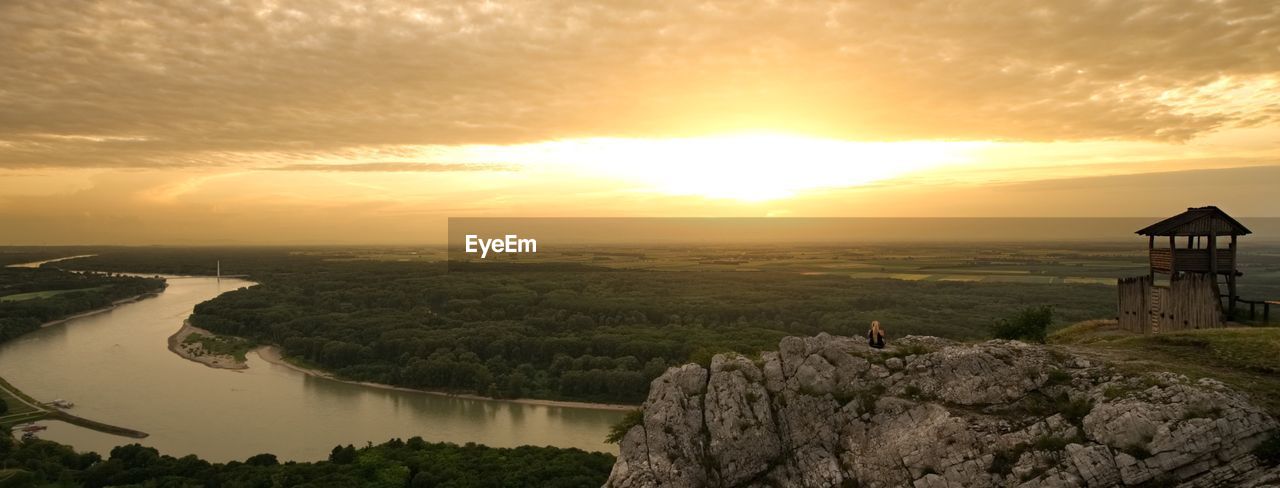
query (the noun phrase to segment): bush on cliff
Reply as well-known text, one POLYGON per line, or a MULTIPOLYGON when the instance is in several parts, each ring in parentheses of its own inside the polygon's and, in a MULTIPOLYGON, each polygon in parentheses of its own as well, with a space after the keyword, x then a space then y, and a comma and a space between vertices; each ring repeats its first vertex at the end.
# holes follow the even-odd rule
POLYGON ((606 437, 606 442, 615 444, 621 441, 632 427, 643 424, 644 418, 644 414, 642 409, 636 409, 630 411, 617 423, 611 426, 609 434, 606 437))
POLYGON ((1260 462, 1268 466, 1275 466, 1280 463, 1280 432, 1273 432, 1267 439, 1254 448, 1252 452, 1254 456, 1258 458, 1260 462))
POLYGON ((1013 316, 996 321, 991 330, 993 337, 1000 339, 1030 341, 1044 344, 1046 338, 1048 326, 1052 323, 1053 311, 1052 306, 1040 306, 1038 307, 1030 307, 1023 309, 1013 316))

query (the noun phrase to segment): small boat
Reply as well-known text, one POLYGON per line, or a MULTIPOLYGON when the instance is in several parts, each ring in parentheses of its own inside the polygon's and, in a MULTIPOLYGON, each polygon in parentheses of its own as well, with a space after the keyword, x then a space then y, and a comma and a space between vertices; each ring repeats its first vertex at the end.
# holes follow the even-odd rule
POLYGON ((37 425, 29 425, 19 430, 25 433, 29 433, 34 434, 32 433, 43 431, 47 429, 47 426, 37 425))
POLYGON ((65 409, 69 409, 74 407, 74 403, 66 400, 60 399, 56 399, 49 403, 49 404, 56 407, 65 409))

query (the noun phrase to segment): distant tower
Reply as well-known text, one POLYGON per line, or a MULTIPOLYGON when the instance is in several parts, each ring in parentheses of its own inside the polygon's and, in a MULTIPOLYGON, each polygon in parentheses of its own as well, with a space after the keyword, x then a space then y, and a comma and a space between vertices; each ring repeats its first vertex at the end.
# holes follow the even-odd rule
POLYGON ((218 260, 217 263, 217 281, 220 282, 221 275, 220 266, 220 260, 218 260))

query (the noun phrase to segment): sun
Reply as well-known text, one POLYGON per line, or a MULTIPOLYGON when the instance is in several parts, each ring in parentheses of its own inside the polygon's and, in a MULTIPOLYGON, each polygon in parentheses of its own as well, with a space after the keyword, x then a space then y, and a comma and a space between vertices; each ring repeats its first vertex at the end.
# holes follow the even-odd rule
MULTIPOLYGON (((873 142, 851 141, 775 132, 749 132, 695 137, 639 138, 602 137, 567 139, 508 145, 420 146, 359 156, 359 161, 420 161, 455 164, 460 163, 515 168, 510 171, 484 174, 466 181, 491 189, 546 183, 546 189, 572 186, 577 192, 605 191, 758 202, 785 199, 810 192, 863 186, 941 167, 972 162, 979 153, 973 149, 990 143, 971 141, 911 141, 873 142)), ((392 180, 380 179, 384 185, 418 184, 418 179, 398 174, 392 180)), ((446 179, 448 175, 430 173, 432 180, 446 179)))
POLYGON ((754 202, 787 198, 806 191, 864 185, 947 164, 962 162, 965 158, 962 143, 939 141, 879 142, 855 142, 776 133, 745 133, 703 137, 658 139, 594 139, 564 142, 574 147, 569 152, 583 172, 603 174, 627 181, 641 188, 672 195, 686 195, 754 202))

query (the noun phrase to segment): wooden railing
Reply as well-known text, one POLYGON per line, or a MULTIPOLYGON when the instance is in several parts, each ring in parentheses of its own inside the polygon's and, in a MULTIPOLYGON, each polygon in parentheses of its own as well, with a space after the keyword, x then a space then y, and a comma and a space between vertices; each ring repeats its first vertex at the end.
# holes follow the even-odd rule
MULTIPOLYGON (((1153 270, 1160 272, 1169 273, 1176 264, 1177 271, 1198 272, 1210 272, 1210 254, 1208 249, 1177 249, 1173 252, 1169 249, 1150 249, 1150 264, 1153 270)), ((1222 274, 1235 270, 1234 255, 1231 249, 1217 249, 1216 253, 1217 261, 1217 271, 1222 274)))
POLYGON ((1280 306, 1280 300, 1248 300, 1237 297, 1236 302, 1239 303, 1249 304, 1249 319, 1254 321, 1257 317, 1257 306, 1262 305, 1262 320, 1264 324, 1269 324, 1271 320, 1270 311, 1271 305, 1276 305, 1280 306))

